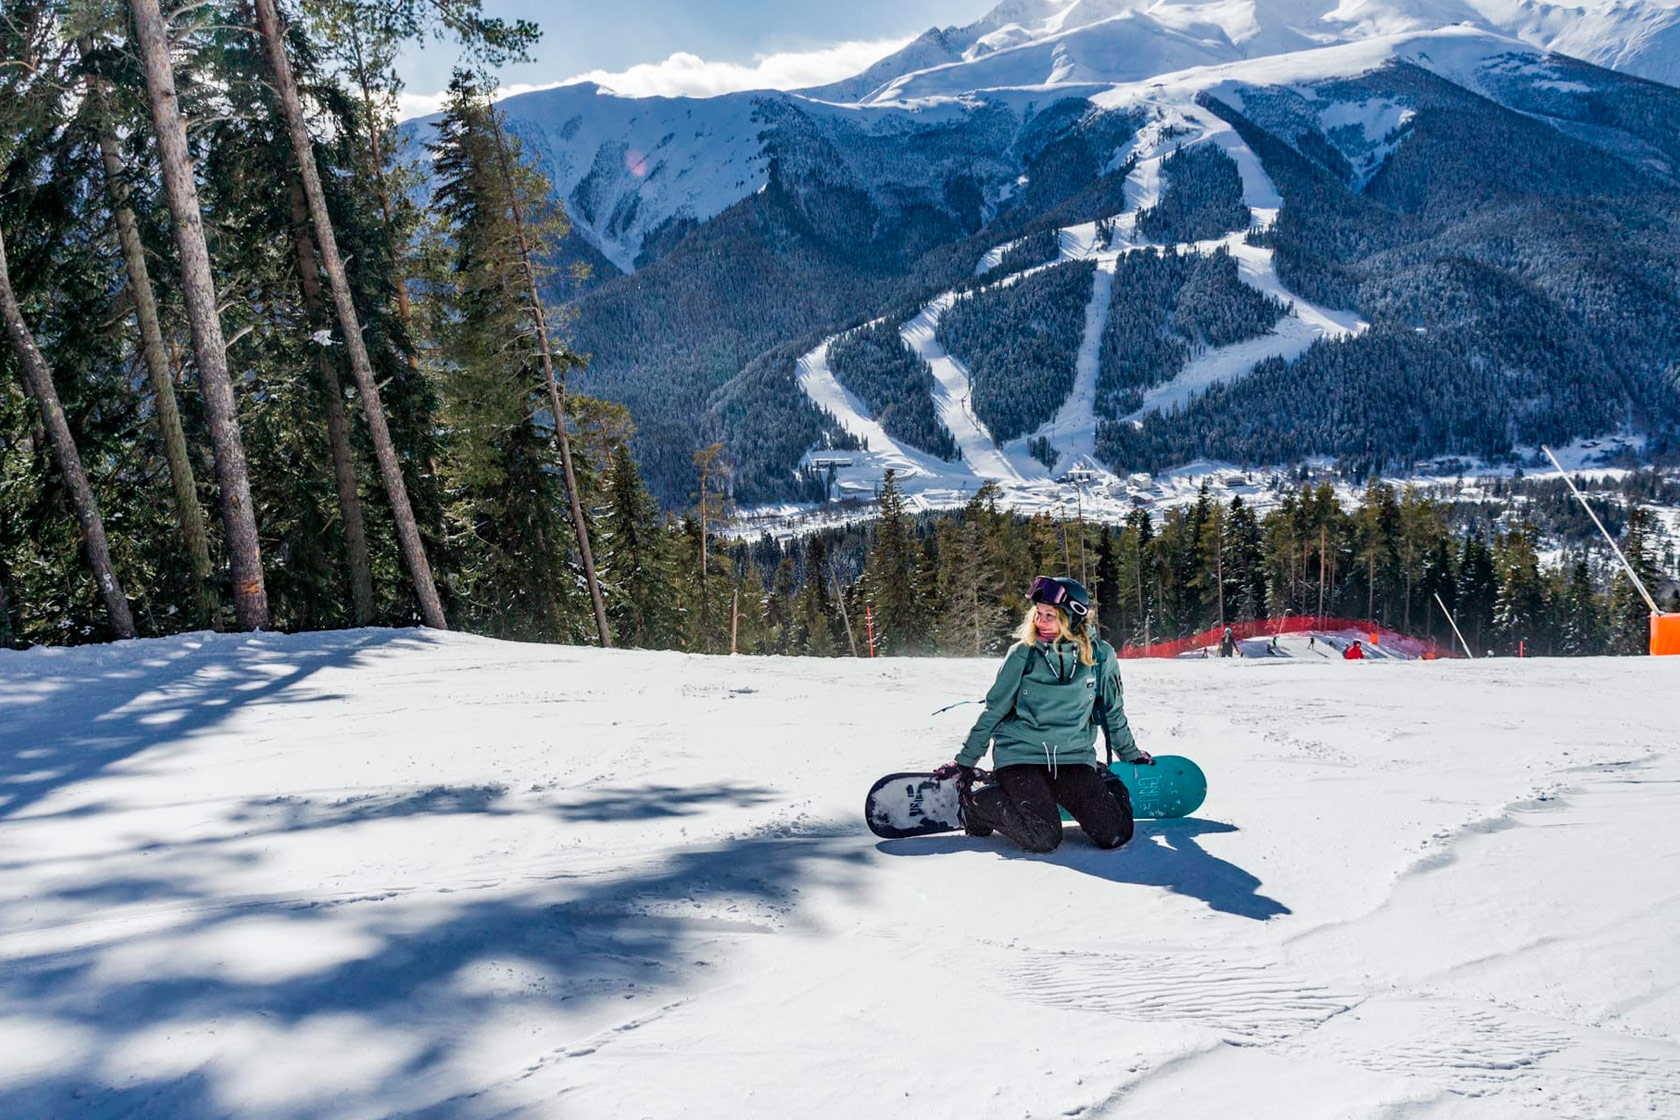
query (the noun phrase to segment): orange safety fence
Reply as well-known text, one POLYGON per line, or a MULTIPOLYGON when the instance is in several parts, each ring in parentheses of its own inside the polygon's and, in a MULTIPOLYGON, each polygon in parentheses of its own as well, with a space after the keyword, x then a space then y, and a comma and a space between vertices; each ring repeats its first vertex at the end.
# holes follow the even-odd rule
POLYGON ((1680 613, 1653 613, 1650 617, 1650 654, 1654 656, 1663 655, 1680 655, 1680 613))
MULTIPOLYGON (((1358 631, 1368 644, 1390 646, 1427 659, 1463 656, 1428 639, 1406 635, 1367 620, 1321 616, 1289 616, 1282 619, 1264 619, 1228 624, 1234 638, 1239 641, 1270 637, 1276 634, 1316 631, 1358 631)), ((1225 629, 1217 626, 1194 636, 1142 646, 1126 645, 1118 651, 1121 658, 1172 658, 1191 651, 1217 645, 1225 629)), ((1680 615, 1675 615, 1674 641, 1680 644, 1680 615)), ((1657 623, 1653 617, 1653 653, 1655 649, 1657 623)))

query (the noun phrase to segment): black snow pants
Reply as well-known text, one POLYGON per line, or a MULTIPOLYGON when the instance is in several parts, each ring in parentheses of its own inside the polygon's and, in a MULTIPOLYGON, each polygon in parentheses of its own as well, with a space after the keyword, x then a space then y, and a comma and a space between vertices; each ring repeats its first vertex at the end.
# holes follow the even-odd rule
POLYGON ((1116 795, 1100 770, 1082 764, 1056 768, 1020 763, 995 769, 993 783, 975 792, 967 820, 970 829, 994 829, 1030 852, 1047 853, 1059 846, 1064 832, 1057 806, 1065 807, 1078 823, 1088 839, 1100 849, 1117 849, 1133 836, 1133 821, 1129 797, 1122 786, 1116 795))

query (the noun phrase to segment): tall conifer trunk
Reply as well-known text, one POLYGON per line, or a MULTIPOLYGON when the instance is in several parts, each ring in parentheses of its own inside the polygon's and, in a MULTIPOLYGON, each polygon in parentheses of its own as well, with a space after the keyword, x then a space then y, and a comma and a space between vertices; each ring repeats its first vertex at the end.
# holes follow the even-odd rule
POLYGON ((509 196, 522 263, 539 340, 544 382, 554 420, 573 525, 579 546, 601 646, 609 649, 612 643, 577 483, 566 422, 564 398, 556 376, 547 326, 547 318, 539 291, 510 158, 498 111, 492 102, 486 106, 509 196))
POLYGON ((11 285, 3 236, 0 236, 0 314, 40 413, 60 469, 66 481, 91 567, 105 604, 111 629, 120 638, 134 638, 135 629, 126 596, 112 564, 102 518, 63 412, 50 372, 25 321, 11 285))
MULTIPOLYGON (((123 172, 122 158, 109 119, 108 82, 90 72, 86 82, 98 117, 98 138, 105 179, 140 334, 140 351, 154 395, 155 418, 169 471, 182 538, 190 560, 191 589, 200 625, 209 626, 214 623, 216 602, 209 583, 213 573, 203 512, 197 497, 196 482, 180 415, 144 250, 123 172)), ((85 61, 91 52, 91 42, 84 37, 78 44, 85 61)))
POLYGON ((448 627, 392 442, 330 218, 312 148, 303 117, 301 102, 285 47, 278 14, 273 0, 253 0, 260 34, 271 67, 280 106, 301 179, 315 235, 350 365, 362 402, 386 494, 391 505, 401 553, 412 579, 425 625, 440 630, 448 627))
MULTIPOLYGON (((371 567, 350 436, 350 424, 336 365, 326 346, 317 347, 317 369, 334 469, 335 484, 344 528, 345 543, 350 569, 353 615, 357 626, 371 624, 374 612, 371 567)), ((312 326, 326 316, 313 245, 309 235, 307 208, 300 185, 294 176, 287 182, 291 208, 291 234, 300 287, 312 326)))
POLYGON ((168 201, 181 262, 183 292, 211 437, 232 578, 236 621, 240 629, 266 629, 270 623, 259 541, 233 388, 226 361, 226 348, 184 124, 180 113, 172 67, 167 28, 157 0, 130 0, 136 41, 142 61, 168 201))

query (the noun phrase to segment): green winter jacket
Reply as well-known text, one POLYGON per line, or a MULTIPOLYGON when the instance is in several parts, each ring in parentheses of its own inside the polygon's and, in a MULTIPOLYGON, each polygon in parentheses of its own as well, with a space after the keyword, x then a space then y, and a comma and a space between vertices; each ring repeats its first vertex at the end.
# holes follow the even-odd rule
POLYGON ((1131 761, 1140 755, 1123 710, 1122 688, 1114 649, 1099 639, 1096 643, 1096 665, 1081 665, 1077 646, 1070 642, 1020 644, 1012 646, 986 698, 986 709, 976 722, 955 761, 968 766, 976 765, 991 745, 995 767, 1027 763, 1049 766, 1080 765, 1099 766, 1094 748, 1100 710, 1110 744, 1121 759, 1131 761))

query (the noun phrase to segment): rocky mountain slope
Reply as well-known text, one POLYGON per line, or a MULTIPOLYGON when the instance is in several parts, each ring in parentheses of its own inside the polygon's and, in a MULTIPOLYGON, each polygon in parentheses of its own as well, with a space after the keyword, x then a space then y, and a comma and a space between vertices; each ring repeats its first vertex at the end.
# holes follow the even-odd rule
POLYGON ((870 321, 906 329, 938 301, 965 297, 1012 244, 1052 237, 1054 258, 1096 262, 1078 370, 1021 379, 1066 395, 1022 409, 1003 402, 994 374, 981 413, 1032 416, 1012 451, 967 406, 967 367, 1002 369, 1021 340, 969 329, 969 353, 931 356, 935 412, 948 430, 906 450, 942 463, 928 478, 1012 479, 943 458, 953 444, 1052 478, 1073 463, 1124 473, 1206 458, 1281 464, 1316 454, 1378 467, 1446 455, 1506 458, 1533 444, 1622 431, 1660 455, 1673 439, 1680 328, 1674 281, 1680 274, 1680 91, 1482 29, 1497 22, 1527 39, 1571 35, 1622 65, 1651 67, 1665 9, 1552 12, 1411 6, 1201 5, 1191 8, 1026 0, 1001 5, 972 26, 929 34, 852 81, 800 93, 742 93, 707 99, 627 99, 593 86, 567 86, 505 101, 511 124, 543 161, 587 243, 620 271, 577 300, 577 347, 592 356, 579 387, 632 406, 644 468, 666 502, 686 500, 692 449, 717 439, 729 446, 740 501, 812 500, 833 492, 809 452, 870 453, 852 465, 875 470, 890 452, 867 424, 868 405, 810 391, 809 358, 841 332, 870 321), (1251 296, 1202 278, 1189 298, 1175 288, 1139 304, 1128 253, 1147 249, 1234 255, 1241 283, 1293 311, 1258 335, 1216 337, 1181 328, 1176 307, 1235 323, 1251 296), (1161 172, 1169 155, 1212 143, 1241 171, 1187 158, 1176 176, 1161 172), (1146 375, 1133 373, 1159 337, 1178 355, 1146 375))

